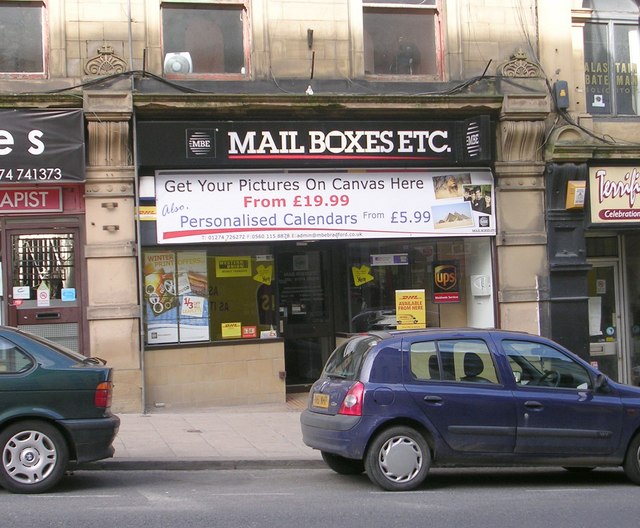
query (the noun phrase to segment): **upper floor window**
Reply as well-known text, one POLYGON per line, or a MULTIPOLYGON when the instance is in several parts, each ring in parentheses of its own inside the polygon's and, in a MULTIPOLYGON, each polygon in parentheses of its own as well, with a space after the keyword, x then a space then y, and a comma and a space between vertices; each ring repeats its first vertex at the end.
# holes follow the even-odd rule
POLYGON ((42 2, 24 1, 26 2, 0 1, 0 74, 44 74, 44 47, 43 28, 44 6, 42 2))
POLYGON ((162 30, 165 74, 228 74, 245 75, 247 68, 246 23, 246 7, 244 3, 234 3, 198 4, 181 3, 162 4, 162 30))
POLYGON ((365 65, 365 75, 428 76, 438 80, 441 75, 441 61, 439 12, 437 8, 437 0, 366 0, 363 4, 363 22, 365 65))
POLYGON ((594 10, 590 21, 584 26, 585 82, 588 112, 595 115, 640 115, 640 96, 638 89, 640 58, 640 28, 638 24, 640 9, 634 0, 585 0, 583 6, 594 10))

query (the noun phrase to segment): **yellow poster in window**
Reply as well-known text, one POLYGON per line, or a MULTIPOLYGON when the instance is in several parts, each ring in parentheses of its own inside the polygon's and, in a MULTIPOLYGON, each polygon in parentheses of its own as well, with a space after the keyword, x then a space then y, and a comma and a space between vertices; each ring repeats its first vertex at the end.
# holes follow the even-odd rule
POLYGON ((234 257, 215 257, 216 275, 217 278, 244 277, 248 277, 252 276, 252 261, 251 257, 245 256, 238 256, 234 257))
POLYGON ((397 329, 417 329, 426 327, 426 303, 425 290, 396 290, 396 309, 397 329))
POLYGON ((374 276, 370 274, 371 270, 369 266, 363 265, 359 267, 353 266, 352 269, 352 274, 354 282, 354 286, 361 286, 365 284, 374 280, 374 276))
POLYGON ((242 338, 242 322, 230 322, 228 323, 221 323, 221 334, 223 339, 228 338, 242 338))

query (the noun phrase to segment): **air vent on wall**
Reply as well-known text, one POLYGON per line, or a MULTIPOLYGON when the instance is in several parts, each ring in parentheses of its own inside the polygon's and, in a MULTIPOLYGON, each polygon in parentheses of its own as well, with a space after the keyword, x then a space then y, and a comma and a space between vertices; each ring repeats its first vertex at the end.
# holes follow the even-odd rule
POLYGON ((191 73, 193 69, 193 65, 190 53, 188 52, 175 52, 171 53, 167 53, 164 62, 164 74, 182 74, 191 73))

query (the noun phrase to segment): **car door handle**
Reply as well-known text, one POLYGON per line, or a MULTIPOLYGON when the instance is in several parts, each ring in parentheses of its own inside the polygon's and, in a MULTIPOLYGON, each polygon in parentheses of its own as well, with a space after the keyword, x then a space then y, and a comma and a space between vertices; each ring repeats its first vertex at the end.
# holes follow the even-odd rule
POLYGON ((423 399, 426 403, 439 404, 441 404, 443 400, 442 399, 441 397, 432 395, 428 395, 423 398, 423 399))
POLYGON ((543 404, 541 402, 528 400, 530 401, 525 401, 524 406, 530 409, 541 409, 543 408, 543 404))

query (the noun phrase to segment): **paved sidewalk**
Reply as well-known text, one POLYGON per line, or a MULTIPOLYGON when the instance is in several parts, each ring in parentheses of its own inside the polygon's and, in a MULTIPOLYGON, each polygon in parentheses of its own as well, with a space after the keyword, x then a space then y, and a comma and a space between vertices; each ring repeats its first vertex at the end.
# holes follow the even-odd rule
POLYGON ((158 410, 148 414, 120 414, 121 427, 114 443, 116 452, 113 458, 89 464, 94 468, 107 469, 192 469, 254 467, 324 467, 320 453, 303 444, 299 421, 305 395, 290 399, 287 404, 267 404, 251 406, 223 407, 185 412, 158 410))

